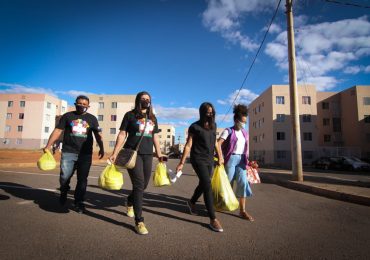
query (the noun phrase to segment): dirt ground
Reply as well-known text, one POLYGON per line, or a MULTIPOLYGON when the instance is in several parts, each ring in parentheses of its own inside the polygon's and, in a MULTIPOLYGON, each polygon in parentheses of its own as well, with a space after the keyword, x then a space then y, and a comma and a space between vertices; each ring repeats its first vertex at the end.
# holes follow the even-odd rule
MULTIPOLYGON (((36 163, 43 153, 41 149, 39 150, 29 150, 7 149, 1 149, 0 152, 0 164, 3 163, 36 163)), ((54 157, 56 161, 60 161, 60 152, 57 151, 54 155, 54 157)), ((94 162, 95 160, 99 160, 98 157, 97 151, 95 151, 93 157, 94 162)), ((102 162, 106 160, 108 156, 107 153, 101 161, 103 161, 102 162)))

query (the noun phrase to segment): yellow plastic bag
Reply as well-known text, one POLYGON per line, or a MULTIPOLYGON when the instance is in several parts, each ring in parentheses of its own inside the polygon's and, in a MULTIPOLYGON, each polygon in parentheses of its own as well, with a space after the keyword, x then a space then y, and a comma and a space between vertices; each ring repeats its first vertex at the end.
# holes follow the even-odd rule
POLYGON ((232 211, 236 210, 239 206, 239 202, 234 193, 227 176, 225 169, 223 165, 216 165, 213 176, 211 182, 212 189, 214 201, 215 210, 232 211))
POLYGON ((153 183, 155 187, 165 186, 166 185, 170 185, 170 181, 169 177, 167 173, 167 169, 165 164, 163 163, 158 163, 153 177, 153 183))
POLYGON ((121 172, 117 170, 116 166, 113 164, 109 164, 111 165, 107 165, 101 174, 99 178, 98 183, 99 187, 110 190, 120 190, 124 183, 123 176, 121 172))
POLYGON ((46 151, 40 158, 37 162, 37 165, 39 169, 44 171, 51 170, 55 169, 56 167, 56 162, 53 156, 49 150, 46 150, 46 151))

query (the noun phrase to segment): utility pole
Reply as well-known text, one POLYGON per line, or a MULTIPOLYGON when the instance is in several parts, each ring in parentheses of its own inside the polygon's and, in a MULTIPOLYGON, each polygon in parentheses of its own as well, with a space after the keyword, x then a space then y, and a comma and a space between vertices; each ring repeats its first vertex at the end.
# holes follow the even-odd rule
POLYGON ((292 4, 293 0, 286 0, 287 31, 288 45, 289 72, 290 99, 291 121, 292 136, 291 141, 291 149, 293 180, 298 181, 303 181, 302 161, 301 142, 300 127, 299 114, 298 105, 299 107, 298 98, 298 94, 296 74, 295 52, 294 33, 293 17, 292 4))

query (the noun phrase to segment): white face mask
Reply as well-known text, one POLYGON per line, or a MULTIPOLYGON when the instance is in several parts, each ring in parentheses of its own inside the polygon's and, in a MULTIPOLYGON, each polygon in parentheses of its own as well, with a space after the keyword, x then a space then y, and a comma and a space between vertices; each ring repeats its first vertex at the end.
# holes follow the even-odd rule
POLYGON ((237 121, 236 124, 237 129, 244 129, 246 125, 247 124, 239 121, 237 121))

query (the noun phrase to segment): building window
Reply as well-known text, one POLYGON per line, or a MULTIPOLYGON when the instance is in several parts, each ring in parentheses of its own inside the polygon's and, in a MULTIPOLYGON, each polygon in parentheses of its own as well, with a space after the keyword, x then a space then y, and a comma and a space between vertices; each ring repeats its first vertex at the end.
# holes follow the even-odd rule
POLYGON ((329 102, 322 102, 322 109, 329 109, 329 102))
POLYGON ((285 114, 277 114, 276 117, 277 118, 276 121, 279 122, 284 122, 285 120, 285 114))
POLYGON ((309 159, 307 160, 312 159, 313 159, 313 151, 303 151, 303 158, 305 159, 309 159))
POLYGON ((49 102, 47 102, 47 108, 50 109, 51 107, 51 103, 49 102))
POLYGON ((10 125, 6 125, 5 128, 5 132, 10 132, 11 130, 11 126, 10 125))
POLYGON ((167 132, 170 132, 172 130, 168 129, 167 128, 167 132))
POLYGON ((16 139, 16 144, 18 145, 22 144, 22 139, 16 139))
POLYGON ((285 132, 277 132, 277 140, 285 140, 285 132))
POLYGON ((117 108, 117 102, 112 102, 111 105, 112 108, 117 108))
POLYGON ((45 117, 46 121, 50 121, 50 115, 46 114, 45 117))
POLYGON ((333 132, 341 132, 341 118, 334 118, 332 119, 333 121, 333 132))
POLYGON ((256 144, 257 142, 257 136, 254 136, 253 139, 256 144))
POLYGON ((331 142, 331 135, 324 135, 324 142, 327 142, 325 143, 330 142, 331 142))
POLYGON ((370 115, 364 115, 364 122, 366 123, 370 123, 370 115))
POLYGON ((8 107, 13 107, 13 101, 8 101, 8 107))
POLYGON ((103 115, 98 115, 98 121, 103 121, 104 117, 103 115))
POLYGON ((109 141, 109 147, 115 147, 115 143, 117 142, 113 141, 109 141))
POLYGON ((5 138, 3 142, 5 144, 10 144, 10 140, 11 139, 5 138))
POLYGON ((312 141, 312 133, 310 132, 305 132, 303 133, 304 141, 312 141))
POLYGON ((7 113, 6 118, 7 119, 12 119, 12 113, 7 113))
POLYGON ((311 97, 309 96, 302 96, 302 104, 306 104, 310 105, 311 103, 311 97))
POLYGON ((18 132, 22 132, 23 130, 23 126, 19 126, 17 127, 18 131, 18 132))
POLYGON ((276 96, 276 104, 285 104, 284 96, 276 96))
POLYGON ((311 122, 311 115, 309 114, 303 114, 303 122, 311 122))
POLYGON ((104 102, 99 102, 99 108, 102 109, 104 108, 104 102))
POLYGON ((110 128, 110 134, 116 134, 116 128, 110 128))
POLYGON ((328 118, 323 118, 323 126, 329 126, 330 124, 330 119, 328 118))
POLYGON ((111 121, 117 121, 117 115, 111 115, 111 121))
POLYGON ((172 136, 168 135, 167 134, 167 138, 170 138, 172 136))
POLYGON ((45 133, 49 133, 49 127, 45 127, 44 130, 45 133))
POLYGON ((276 150, 277 158, 278 159, 285 159, 286 157, 286 151, 278 150, 277 152, 276 150))
POLYGON ((364 97, 363 100, 363 104, 366 105, 370 105, 370 97, 364 97))
POLYGON ((20 107, 25 107, 25 101, 20 101, 20 107))

